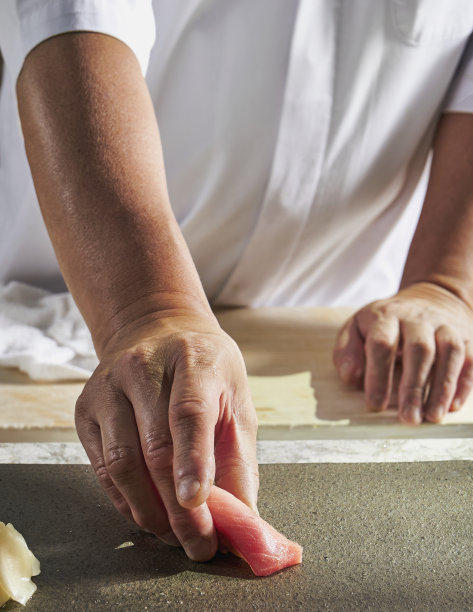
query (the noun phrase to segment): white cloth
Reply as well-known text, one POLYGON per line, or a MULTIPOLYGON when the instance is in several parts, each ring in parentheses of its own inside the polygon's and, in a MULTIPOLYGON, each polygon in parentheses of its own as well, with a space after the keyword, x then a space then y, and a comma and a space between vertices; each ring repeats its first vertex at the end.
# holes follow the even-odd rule
MULTIPOLYGON (((358 305, 395 292, 424 195, 433 128, 441 110, 473 112, 471 69, 456 70, 473 28, 473 2, 469 0, 342 0, 154 0, 157 38, 151 53, 147 79, 160 126, 171 201, 208 295, 215 304, 270 305, 358 305), (447 93, 451 93, 447 108, 442 104, 447 93)), ((149 46, 149 19, 136 9, 139 1, 67 0, 52 2, 17 0, 18 13, 12 0, 0 3, 0 45, 5 56, 7 77, 1 91, 0 112, 8 111, 10 119, 8 139, 0 139, 0 159, 12 158, 0 170, 0 189, 9 200, 1 207, 0 246, 0 281, 18 277, 33 282, 31 270, 42 265, 35 276, 48 280, 59 272, 39 217, 19 137, 12 134, 14 82, 25 53, 43 37, 74 29, 99 29, 123 39, 122 30, 114 28, 122 9, 134 24, 126 41, 139 57, 145 56, 143 42, 149 46), (99 7, 104 18, 99 28, 88 12, 83 7, 99 7), (41 28, 27 14, 41 6, 41 28), (20 42, 3 45, 18 31, 20 42)))
POLYGON ((32 379, 46 381, 67 379, 72 380, 83 380, 88 378, 98 363, 89 331, 69 293, 55 294, 17 282, 12 282, 0 289, 0 367, 15 367, 29 375, 32 379))

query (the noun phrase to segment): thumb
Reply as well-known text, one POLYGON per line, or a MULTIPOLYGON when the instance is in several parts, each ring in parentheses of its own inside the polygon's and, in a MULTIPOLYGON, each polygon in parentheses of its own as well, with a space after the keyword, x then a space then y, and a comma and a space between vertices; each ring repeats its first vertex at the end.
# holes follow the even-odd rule
POLYGON ((228 422, 218 424, 215 446, 216 468, 216 485, 230 492, 257 512, 257 500, 259 484, 258 465, 256 453, 256 438, 257 426, 256 413, 250 398, 244 405, 244 410, 239 412, 228 422))

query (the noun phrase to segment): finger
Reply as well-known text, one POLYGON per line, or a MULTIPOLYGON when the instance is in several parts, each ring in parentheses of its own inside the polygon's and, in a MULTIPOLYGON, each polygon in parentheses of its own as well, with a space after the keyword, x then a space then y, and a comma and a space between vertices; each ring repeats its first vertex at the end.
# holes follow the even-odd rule
POLYGON ((393 317, 378 316, 368 329, 365 344, 366 363, 364 384, 367 406, 370 411, 381 411, 387 408, 391 394, 394 368, 399 338, 399 324, 398 319, 393 317))
POLYGON ((116 509, 129 520, 134 523, 133 518, 129 505, 114 484, 108 473, 104 460, 101 433, 98 424, 90 419, 88 415, 89 409, 88 403, 84 406, 82 396, 77 400, 75 417, 77 433, 90 461, 91 465, 95 472, 99 482, 116 509))
POLYGON ((464 363, 465 353, 464 342, 448 327, 442 326, 435 332, 436 352, 435 363, 433 369, 430 392, 424 411, 424 418, 428 421, 435 423, 441 422, 443 418, 448 411, 454 399, 458 381, 464 363))
POLYGON ((182 506, 189 508, 199 506, 208 496, 215 476, 214 435, 215 428, 220 411, 220 388, 215 372, 204 369, 177 366, 175 373, 170 396, 169 409, 169 422, 174 451, 174 476, 178 500, 182 506))
POLYGON ((128 401, 123 395, 116 393, 101 408, 101 431, 104 460, 107 471, 114 484, 128 503, 134 520, 139 526, 155 534, 166 542, 175 545, 179 544, 174 536, 162 501, 148 473, 141 450, 133 409, 128 401))
POLYGON ((470 342, 465 342, 465 356, 463 366, 458 380, 456 392, 452 403, 450 409, 454 411, 460 410, 460 409, 466 401, 468 397, 473 389, 473 348, 470 342))
POLYGON ((403 342, 402 361, 402 374, 399 389, 398 406, 400 420, 407 424, 421 424, 422 418, 423 406, 426 392, 426 388, 435 356, 435 347, 434 330, 431 326, 424 323, 404 323, 401 330, 403 342))
POLYGON ((215 479, 218 486, 230 492, 257 512, 257 500, 259 484, 258 466, 256 452, 256 443, 257 425, 256 412, 249 391, 241 398, 234 398, 229 400, 229 405, 224 407, 224 411, 232 415, 232 418, 224 420, 217 425, 215 450, 216 464, 216 474, 215 479))
MULTIPOLYGON (((149 474, 165 506, 170 526, 184 548, 187 555, 192 559, 198 561, 204 561, 213 557, 217 550, 217 538, 212 518, 206 503, 191 509, 183 508, 177 500, 173 472, 173 457, 174 453, 173 442, 169 425, 169 394, 162 389, 158 397, 151 400, 153 393, 149 381, 143 380, 141 385, 135 385, 132 394, 132 398, 143 454, 149 474)), ((155 396, 157 390, 153 384, 155 396)))
POLYGON ((358 328, 355 315, 349 319, 344 325, 338 334, 333 354, 333 361, 336 369, 341 380, 347 384, 356 384, 361 383, 363 376, 365 367, 364 340, 358 328))

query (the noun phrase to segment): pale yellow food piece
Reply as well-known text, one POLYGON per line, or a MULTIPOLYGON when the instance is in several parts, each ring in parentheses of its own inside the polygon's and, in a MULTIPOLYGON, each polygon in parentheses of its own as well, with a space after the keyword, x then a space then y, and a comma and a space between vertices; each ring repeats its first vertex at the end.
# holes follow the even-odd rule
POLYGON ((0 586, 0 607, 2 607, 10 598, 10 597, 6 591, 0 586))
POLYGON ((38 587, 32 582, 31 577, 40 574, 40 564, 38 560, 29 549, 22 535, 10 524, 6 525, 0 521, 0 606, 3 606, 10 598, 24 605, 28 601, 38 587))

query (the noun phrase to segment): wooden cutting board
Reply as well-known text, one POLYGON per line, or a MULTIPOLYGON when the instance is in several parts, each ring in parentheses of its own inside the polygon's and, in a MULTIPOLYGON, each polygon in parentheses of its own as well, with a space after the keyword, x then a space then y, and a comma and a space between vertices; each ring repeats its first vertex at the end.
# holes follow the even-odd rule
MULTIPOLYGON (((427 424, 415 428, 398 425, 395 409, 381 414, 366 412, 362 392, 344 385, 339 381, 332 363, 332 352, 337 332, 351 311, 347 309, 313 308, 286 309, 282 308, 263 309, 227 309, 217 313, 221 325, 238 343, 244 355, 260 423, 259 438, 362 437, 439 437, 443 436, 464 437, 473 435, 473 396, 461 412, 449 414, 441 427, 427 424)), ((83 387, 83 383, 35 383, 16 370, 0 369, 0 441, 33 440, 37 441, 76 440, 73 418, 75 402, 83 387)))

